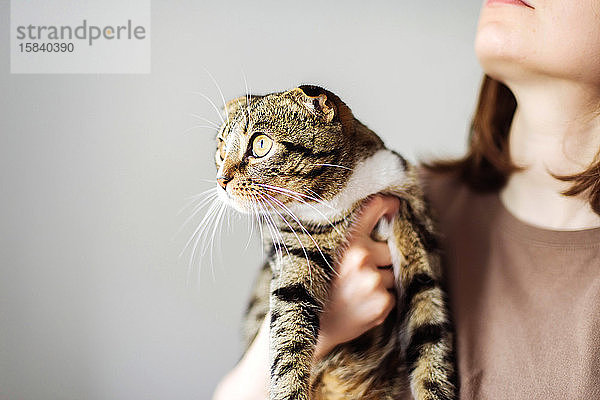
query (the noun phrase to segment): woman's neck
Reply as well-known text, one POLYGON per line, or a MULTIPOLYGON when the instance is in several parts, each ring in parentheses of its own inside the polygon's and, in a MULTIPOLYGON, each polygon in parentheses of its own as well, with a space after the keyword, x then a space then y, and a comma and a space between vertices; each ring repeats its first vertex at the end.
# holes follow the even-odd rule
POLYGON ((552 174, 567 175, 583 172, 593 163, 600 147, 600 89, 561 81, 547 81, 529 85, 509 85, 516 97, 518 106, 511 126, 509 143, 511 158, 515 164, 524 168, 512 174, 501 192, 502 201, 509 211, 524 222, 550 229, 569 230, 600 227, 600 216, 594 213, 585 196, 565 196, 560 193, 570 187, 571 183, 556 179, 552 174))

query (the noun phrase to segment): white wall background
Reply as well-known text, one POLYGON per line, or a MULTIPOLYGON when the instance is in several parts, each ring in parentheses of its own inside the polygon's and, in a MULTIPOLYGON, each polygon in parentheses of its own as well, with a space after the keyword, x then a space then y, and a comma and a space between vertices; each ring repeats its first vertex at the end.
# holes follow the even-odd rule
POLYGON ((202 179, 214 179, 212 131, 205 129, 186 130, 198 123, 189 114, 193 112, 216 121, 215 112, 195 90, 219 100, 218 94, 204 67, 214 75, 227 98, 244 94, 243 71, 253 92, 288 89, 300 83, 319 83, 338 93, 352 107, 356 115, 383 137, 389 146, 411 157, 462 153, 481 75, 472 47, 480 1, 346 1, 342 2, 152 1, 152 73, 148 75, 10 75, 8 54, 9 4, 2 0, 0 6, 0 207, 0 399, 208 399, 217 381, 240 357, 239 322, 254 272, 261 263, 257 239, 243 252, 248 234, 246 220, 237 221, 234 234, 224 235, 221 258, 213 262, 214 278, 206 258, 198 281, 186 286, 187 259, 177 259, 190 231, 175 235, 187 215, 176 215, 187 197, 212 186, 202 179))

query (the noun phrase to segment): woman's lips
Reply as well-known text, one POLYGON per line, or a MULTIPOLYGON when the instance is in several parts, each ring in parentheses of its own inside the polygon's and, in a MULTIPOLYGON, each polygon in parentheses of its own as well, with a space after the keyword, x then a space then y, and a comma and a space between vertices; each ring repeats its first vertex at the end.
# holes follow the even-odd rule
POLYGON ((489 4, 500 3, 510 4, 527 7, 533 9, 535 8, 532 5, 525 1, 521 0, 488 0, 486 4, 489 5, 489 4))

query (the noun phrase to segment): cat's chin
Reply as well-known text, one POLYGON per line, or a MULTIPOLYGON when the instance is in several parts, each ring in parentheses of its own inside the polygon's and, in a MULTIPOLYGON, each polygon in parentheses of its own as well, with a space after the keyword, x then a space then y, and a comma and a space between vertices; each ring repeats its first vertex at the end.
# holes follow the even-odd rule
POLYGON ((242 201, 232 196, 225 191, 218 187, 218 196, 221 201, 234 209, 238 212, 245 214, 253 215, 257 212, 253 208, 252 204, 248 202, 242 201))

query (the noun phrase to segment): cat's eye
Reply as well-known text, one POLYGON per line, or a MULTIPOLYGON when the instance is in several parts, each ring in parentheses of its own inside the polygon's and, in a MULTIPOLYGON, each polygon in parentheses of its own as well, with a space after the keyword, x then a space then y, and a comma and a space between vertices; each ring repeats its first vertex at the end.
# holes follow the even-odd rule
POLYGON ((263 157, 269 152, 272 147, 273 143, 272 139, 266 135, 262 134, 258 134, 253 140, 252 145, 252 152, 253 156, 258 158, 263 157))

